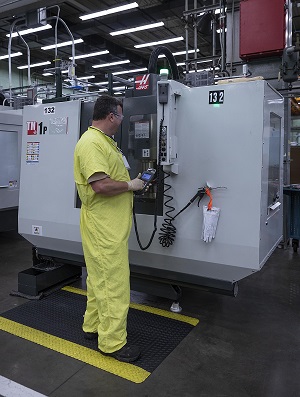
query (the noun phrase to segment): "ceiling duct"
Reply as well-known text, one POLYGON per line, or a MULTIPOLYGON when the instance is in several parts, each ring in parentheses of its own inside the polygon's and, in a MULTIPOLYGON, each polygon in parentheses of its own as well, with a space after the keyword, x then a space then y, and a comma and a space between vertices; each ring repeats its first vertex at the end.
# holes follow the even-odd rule
POLYGON ((23 15, 27 12, 34 9, 36 10, 44 7, 48 7, 52 5, 58 5, 64 2, 64 0, 0 0, 1 14, 1 18, 4 18, 14 16, 19 16, 23 15))
POLYGON ((43 26, 47 24, 46 17, 46 8, 44 7, 45 8, 40 8, 36 10, 32 11, 26 13, 26 26, 29 28, 35 28, 41 26, 43 26))
POLYGON ((212 16, 210 12, 208 12, 198 16, 197 15, 196 22, 198 32, 205 35, 209 35, 211 33, 212 27, 212 23, 211 25, 212 20, 212 16))

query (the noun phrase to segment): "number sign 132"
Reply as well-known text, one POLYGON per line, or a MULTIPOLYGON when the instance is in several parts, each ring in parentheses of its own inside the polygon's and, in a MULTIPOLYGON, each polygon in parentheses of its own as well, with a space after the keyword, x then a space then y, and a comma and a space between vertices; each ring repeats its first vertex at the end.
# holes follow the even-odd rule
POLYGON ((45 116, 47 114, 55 114, 55 106, 51 106, 49 107, 44 107, 44 112, 45 116))
POLYGON ((224 103, 224 90, 218 90, 214 91, 209 91, 209 104, 220 104, 224 103))

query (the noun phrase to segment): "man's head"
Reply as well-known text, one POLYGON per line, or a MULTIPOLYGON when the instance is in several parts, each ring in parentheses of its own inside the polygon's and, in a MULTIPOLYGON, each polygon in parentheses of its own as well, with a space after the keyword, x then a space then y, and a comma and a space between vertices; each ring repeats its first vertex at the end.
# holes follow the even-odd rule
POLYGON ((122 103, 119 99, 112 97, 108 95, 101 95, 95 103, 93 115, 93 121, 92 125, 102 130, 106 134, 111 136, 115 134, 117 130, 123 119, 123 113, 122 115, 123 108, 122 103))
POLYGON ((122 107, 123 109, 122 103, 118 98, 112 97, 108 95, 101 95, 97 100, 94 107, 93 118, 93 120, 98 120, 105 119, 110 113, 114 114, 118 114, 118 106, 120 106, 122 110, 122 107))

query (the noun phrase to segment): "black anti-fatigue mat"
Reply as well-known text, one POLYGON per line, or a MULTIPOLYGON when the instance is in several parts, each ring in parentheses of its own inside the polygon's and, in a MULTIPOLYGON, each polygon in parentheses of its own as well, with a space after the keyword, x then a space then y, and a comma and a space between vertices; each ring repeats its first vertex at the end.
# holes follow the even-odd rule
POLYGON ((86 303, 85 291, 67 287, 65 289, 54 293, 41 300, 27 302, 2 314, 0 318, 0 329, 14 334, 98 367, 138 383, 146 379, 176 347, 198 322, 196 319, 141 305, 132 304, 129 310, 127 327, 128 335, 128 343, 138 345, 141 349, 141 357, 133 364, 121 363, 114 359, 101 355, 97 350, 97 340, 86 340, 83 336, 82 327, 83 315, 85 311, 86 303), (94 359, 84 359, 85 355, 94 359), (37 339, 33 339, 36 331, 37 339), (129 375, 133 370, 133 376, 129 375), (14 328, 18 329, 14 333, 14 328), (30 338, 26 337, 30 333, 30 338))

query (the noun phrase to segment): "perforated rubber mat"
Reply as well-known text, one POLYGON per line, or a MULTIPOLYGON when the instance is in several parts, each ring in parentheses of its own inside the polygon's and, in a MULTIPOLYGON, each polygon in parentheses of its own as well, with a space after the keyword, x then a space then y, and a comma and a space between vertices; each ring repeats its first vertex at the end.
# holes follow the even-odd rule
POLYGON ((2 314, 0 318, 0 329, 44 346, 120 376, 137 383, 143 382, 176 347, 198 322, 197 319, 137 304, 131 304, 129 311, 127 328, 128 334, 128 343, 138 345, 142 353, 140 359, 133 364, 121 363, 114 359, 100 354, 97 348, 97 340, 86 340, 83 336, 82 327, 83 315, 85 311, 86 301, 85 291, 66 286, 64 289, 54 293, 40 300, 27 302, 2 314))

